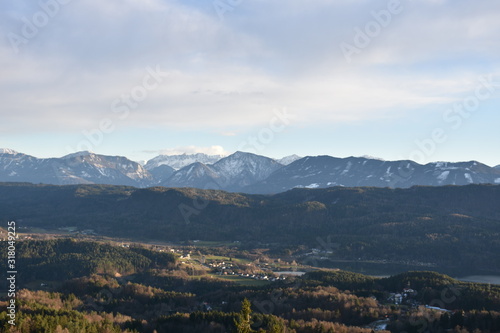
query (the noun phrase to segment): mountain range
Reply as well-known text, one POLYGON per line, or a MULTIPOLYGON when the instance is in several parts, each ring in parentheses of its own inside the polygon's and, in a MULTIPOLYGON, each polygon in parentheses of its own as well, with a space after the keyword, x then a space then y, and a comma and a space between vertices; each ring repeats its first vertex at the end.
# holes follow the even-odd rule
POLYGON ((99 155, 89 152, 79 152, 59 158, 38 158, 8 149, 0 149, 0 182, 26 182, 58 185, 81 184, 99 184, 124 185, 144 188, 154 186, 177 187, 190 187, 204 189, 219 189, 228 191, 261 194, 279 193, 295 188, 325 188, 334 186, 351 187, 378 187, 407 188, 417 185, 432 186, 479 184, 500 184, 500 166, 491 167, 475 161, 454 163, 448 162, 438 162, 422 165, 412 161, 388 161, 367 157, 336 158, 329 156, 310 156, 302 158, 294 155, 278 160, 250 153, 238 152, 228 156, 198 154, 169 156, 161 155, 150 160, 143 166, 124 157, 99 155))

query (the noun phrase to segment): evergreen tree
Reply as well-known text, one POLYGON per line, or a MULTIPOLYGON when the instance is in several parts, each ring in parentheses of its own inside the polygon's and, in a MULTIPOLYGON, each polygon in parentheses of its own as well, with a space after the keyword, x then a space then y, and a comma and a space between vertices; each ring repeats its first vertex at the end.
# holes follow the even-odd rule
POLYGON ((242 308, 237 317, 235 320, 236 332, 239 333, 250 333, 255 332, 251 329, 250 324, 251 304, 249 300, 245 298, 242 302, 242 308))

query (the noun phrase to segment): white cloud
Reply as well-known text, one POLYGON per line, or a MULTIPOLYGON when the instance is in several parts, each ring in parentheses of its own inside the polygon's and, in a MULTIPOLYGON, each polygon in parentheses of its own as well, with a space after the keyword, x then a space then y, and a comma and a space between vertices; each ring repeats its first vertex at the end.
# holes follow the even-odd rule
MULTIPOLYGON (((384 8, 388 2, 350 1, 265 1, 243 2, 221 22, 215 12, 170 1, 149 0, 93 1, 68 3, 37 37, 24 46, 20 55, 14 54, 7 43, 0 44, 0 97, 2 104, 0 111, 4 132, 75 131, 94 128, 102 118, 112 118, 117 127, 207 128, 217 132, 234 133, 234 128, 267 124, 275 108, 287 107, 301 123, 348 122, 379 118, 400 117, 410 110, 449 103, 474 87, 478 74, 498 69, 497 55, 500 51, 497 36, 500 29, 500 5, 485 1, 470 2, 430 1, 406 4, 405 10, 348 66, 340 51, 338 43, 352 39, 354 26, 361 26, 371 19, 370 10, 384 8), (141 83, 147 66, 157 66, 172 74, 123 120, 111 112, 111 102, 141 83), (436 68, 446 59, 450 59, 450 71, 436 73, 436 68), (474 55, 484 58, 480 69, 474 55)), ((0 23, 0 29, 7 31, 19 29, 21 22, 11 19, 34 12, 32 7, 0 23)))
POLYGON ((421 63, 446 62, 451 66, 455 64, 460 67, 477 65, 477 58, 481 57, 483 61, 497 62, 496 56, 500 50, 500 45, 494 42, 500 29, 500 3, 482 0, 473 2, 467 1, 447 1, 407 2, 402 13, 393 18, 389 26, 383 29, 380 35, 373 39, 371 45, 362 52, 358 58, 358 64, 362 65, 382 64, 393 65, 404 64, 408 65, 421 63))

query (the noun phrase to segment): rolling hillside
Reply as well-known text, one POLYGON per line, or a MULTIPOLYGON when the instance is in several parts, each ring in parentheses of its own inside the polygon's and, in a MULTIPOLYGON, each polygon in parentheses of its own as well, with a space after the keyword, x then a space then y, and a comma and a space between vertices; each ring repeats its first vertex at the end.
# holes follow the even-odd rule
POLYGON ((414 187, 409 189, 357 188, 298 189, 272 196, 237 194, 212 190, 155 188, 139 189, 128 187, 97 185, 52 186, 8 183, 0 185, 0 219, 5 220, 16 220, 19 226, 53 228, 75 226, 80 230, 91 229, 97 234, 110 236, 173 241, 197 240, 238 241, 247 246, 266 246, 295 249, 301 246, 323 250, 333 259, 364 260, 415 261, 450 266, 464 266, 481 269, 500 270, 500 186, 481 185, 435 187, 414 187))

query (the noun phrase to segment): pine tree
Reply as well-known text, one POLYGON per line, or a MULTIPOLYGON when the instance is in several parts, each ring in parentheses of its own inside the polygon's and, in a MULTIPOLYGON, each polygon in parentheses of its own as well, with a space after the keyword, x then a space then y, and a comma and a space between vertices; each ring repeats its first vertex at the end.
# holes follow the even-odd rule
POLYGON ((239 333, 250 333, 255 332, 251 329, 250 324, 251 304, 249 300, 245 298, 242 302, 242 308, 240 312, 235 320, 236 332, 239 333))

